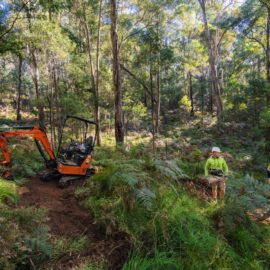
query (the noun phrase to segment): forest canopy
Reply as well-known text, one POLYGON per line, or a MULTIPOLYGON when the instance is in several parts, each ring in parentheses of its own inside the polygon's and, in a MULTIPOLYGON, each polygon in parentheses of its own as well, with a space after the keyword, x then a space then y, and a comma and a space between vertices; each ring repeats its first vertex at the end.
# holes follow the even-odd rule
POLYGON ((203 119, 205 115, 217 116, 220 121, 228 119, 245 123, 254 127, 269 128, 269 119, 270 47, 269 43, 270 21, 270 5, 268 1, 261 0, 233 1, 206 1, 202 0, 178 1, 96 1, 77 0, 73 1, 44 1, 2 1, 0 17, 1 104, 6 116, 11 110, 15 120, 35 118, 41 128, 51 130, 53 143, 58 140, 60 125, 66 114, 74 114, 93 119, 99 124, 98 144, 101 144, 101 133, 115 127, 116 142, 123 142, 125 133, 129 130, 146 129, 155 137, 167 125, 171 125, 176 118, 184 122, 196 115, 203 119))

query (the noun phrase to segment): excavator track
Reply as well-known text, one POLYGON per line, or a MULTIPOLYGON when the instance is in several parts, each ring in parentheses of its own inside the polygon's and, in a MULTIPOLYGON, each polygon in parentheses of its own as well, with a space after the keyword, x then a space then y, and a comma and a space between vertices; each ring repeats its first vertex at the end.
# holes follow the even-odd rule
POLYGON ((60 180, 59 181, 58 185, 60 188, 64 188, 72 184, 75 181, 82 180, 86 177, 74 176, 62 176, 60 180))

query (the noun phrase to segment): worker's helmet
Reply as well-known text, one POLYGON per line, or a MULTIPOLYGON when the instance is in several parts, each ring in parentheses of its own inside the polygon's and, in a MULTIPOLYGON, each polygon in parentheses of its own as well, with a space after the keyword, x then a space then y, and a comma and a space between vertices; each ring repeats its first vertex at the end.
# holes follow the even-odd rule
POLYGON ((219 152, 220 154, 221 151, 219 147, 213 147, 212 150, 212 152, 219 152))

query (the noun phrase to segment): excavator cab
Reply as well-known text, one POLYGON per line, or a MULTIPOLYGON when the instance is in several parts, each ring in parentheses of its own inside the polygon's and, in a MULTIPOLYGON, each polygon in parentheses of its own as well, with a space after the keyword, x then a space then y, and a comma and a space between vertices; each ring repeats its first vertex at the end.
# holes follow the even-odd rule
POLYGON ((84 161, 89 154, 90 156, 92 151, 93 151, 96 139, 97 127, 96 123, 79 117, 73 116, 68 116, 65 120, 63 125, 61 134, 58 148, 57 157, 56 156, 57 161, 65 165, 76 166, 81 166, 84 161))
POLYGON ((59 178, 59 172, 60 174, 59 186, 64 187, 68 185, 74 181, 81 178, 85 176, 89 176, 95 173, 94 168, 90 168, 91 160, 93 155, 91 155, 95 145, 97 131, 98 125, 93 121, 85 119, 81 117, 68 115, 64 121, 60 137, 58 149, 56 157, 56 162, 57 170, 50 170, 48 174, 43 176, 43 180, 48 181, 46 180, 55 177, 59 178))

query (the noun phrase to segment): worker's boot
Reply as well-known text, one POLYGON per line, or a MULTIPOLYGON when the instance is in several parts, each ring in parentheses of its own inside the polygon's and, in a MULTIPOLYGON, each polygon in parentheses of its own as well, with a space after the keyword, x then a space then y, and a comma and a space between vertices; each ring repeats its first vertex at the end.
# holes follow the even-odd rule
POLYGON ((220 188, 220 192, 219 197, 220 200, 223 200, 225 193, 225 189, 224 188, 220 188))

